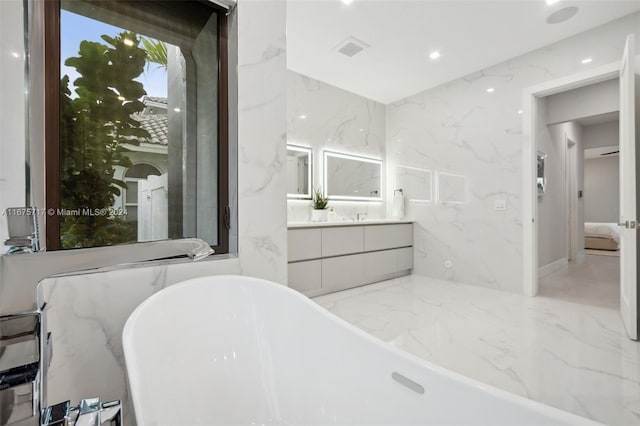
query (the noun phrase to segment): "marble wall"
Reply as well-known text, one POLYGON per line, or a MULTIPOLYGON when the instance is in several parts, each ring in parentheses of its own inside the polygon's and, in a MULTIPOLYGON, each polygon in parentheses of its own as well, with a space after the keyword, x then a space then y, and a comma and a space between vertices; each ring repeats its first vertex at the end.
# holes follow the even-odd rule
POLYGON ((522 292, 523 257, 522 170, 522 106, 523 89, 549 80, 620 60, 626 36, 640 29, 640 14, 634 14, 443 85, 387 105, 387 161, 391 171, 394 165, 405 165, 438 172, 444 172, 466 177, 466 202, 460 203, 427 203, 408 202, 407 214, 415 220, 415 273, 514 292, 522 292), (506 210, 494 210, 494 201, 506 200, 506 210), (585 65, 580 60, 592 56, 592 62, 585 65))
MULTIPOLYGON (((0 199, 0 211, 10 207, 16 207, 25 205, 25 138, 26 120, 24 115, 25 105, 25 52, 23 24, 24 20, 22 0, 8 0, 0 2, 0 141, 0 199)), ((2 244, 8 237, 5 217, 0 216, 0 253, 7 249, 2 244)))
MULTIPOLYGON (((313 148, 313 186, 322 186, 322 173, 323 167, 322 150, 327 150, 385 160, 386 152, 385 117, 385 106, 379 103, 289 70, 287 74, 287 143, 313 148)), ((330 201, 329 206, 334 208, 339 218, 347 220, 354 218, 359 213, 365 213, 370 218, 384 218, 386 213, 386 208, 383 202, 364 202, 330 201)), ((290 222, 308 221, 310 214, 310 200, 288 200, 288 217, 290 222)))
POLYGON ((238 108, 229 114, 238 120, 238 167, 231 166, 232 182, 237 176, 238 188, 230 196, 238 201, 238 217, 231 222, 237 225, 237 254, 199 262, 134 268, 108 272, 44 279, 39 286, 40 303, 46 303, 46 330, 52 333, 53 358, 48 376, 47 402, 54 403, 68 399, 74 402, 83 397, 99 396, 104 399, 121 399, 125 401, 125 424, 135 424, 128 400, 121 334, 125 321, 138 304, 151 295, 167 286, 193 277, 216 274, 246 274, 286 284, 287 259, 286 234, 287 211, 286 200, 286 116, 285 95, 286 73, 285 26, 286 5, 284 1, 241 0, 231 16, 230 38, 237 38, 237 50, 229 53, 237 56, 238 108))
POLYGON ((286 0, 240 0, 237 7, 238 27, 238 194, 239 254, 243 274, 283 283, 287 282, 287 258, 286 151, 287 123, 286 96, 287 75, 286 66, 286 0))
POLYGON ((139 304, 155 293, 170 285, 195 277, 217 274, 237 274, 241 272, 238 257, 218 260, 125 269, 103 273, 85 274, 46 279, 41 282, 38 295, 40 306, 46 303, 44 315, 46 333, 51 333, 51 362, 47 375, 44 402, 51 405, 66 400, 76 403, 81 399, 98 396, 104 401, 119 399, 124 403, 125 424, 135 424, 128 394, 125 363, 122 346, 122 331, 127 318, 139 304))

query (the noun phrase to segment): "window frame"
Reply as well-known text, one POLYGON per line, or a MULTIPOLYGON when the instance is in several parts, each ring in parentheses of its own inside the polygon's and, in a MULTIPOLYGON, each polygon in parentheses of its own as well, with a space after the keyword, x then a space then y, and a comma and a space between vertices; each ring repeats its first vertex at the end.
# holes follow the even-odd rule
MULTIPOLYGON (((45 208, 57 211, 61 206, 60 173, 61 149, 60 136, 60 68, 61 52, 60 42, 61 0, 44 0, 44 72, 45 140, 44 144, 45 162, 45 208)), ((217 207, 217 244, 211 246, 217 254, 229 254, 230 210, 229 199, 229 106, 228 43, 228 22, 226 9, 207 0, 196 0, 212 8, 218 19, 217 33, 218 67, 217 96, 217 207)), ((45 229, 45 246, 48 251, 61 250, 60 231, 60 218, 56 215, 47 215, 45 229)))

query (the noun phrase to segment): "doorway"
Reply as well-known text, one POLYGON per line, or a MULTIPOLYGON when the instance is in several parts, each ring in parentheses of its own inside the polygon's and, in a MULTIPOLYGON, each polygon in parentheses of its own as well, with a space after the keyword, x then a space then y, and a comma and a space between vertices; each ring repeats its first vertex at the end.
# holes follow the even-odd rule
MULTIPOLYGON (((564 182, 558 180, 547 185, 548 193, 539 198, 538 224, 539 252, 538 295, 565 301, 619 311, 620 288, 619 233, 617 222, 619 214, 619 173, 618 154, 619 132, 618 111, 610 111, 603 114, 578 118, 570 122, 550 125, 550 135, 555 136, 558 150, 550 155, 564 156, 563 162, 557 166, 563 168, 562 178, 564 182), (560 215, 564 206, 565 221, 557 220, 560 227, 564 226, 564 237, 560 233, 540 232, 540 226, 549 226, 549 220, 545 215, 560 215), (556 251, 555 255, 562 260, 556 268, 548 268, 556 265, 542 252, 552 245, 561 246, 564 238, 566 251, 556 251), (559 189, 557 198, 546 201, 545 197, 553 196, 554 183, 565 187, 559 189), (564 189, 564 200, 560 199, 562 189, 564 189), (562 205, 553 205, 554 201, 562 205)), ((617 94, 617 85, 608 89, 617 94)), ((608 107, 601 103, 600 107, 608 107)))
POLYGON ((622 61, 535 86, 524 91, 523 107, 524 115, 523 125, 524 145, 523 153, 524 165, 523 211, 525 219, 523 223, 523 290, 526 295, 533 296, 538 295, 538 210, 537 169, 538 155, 536 142, 538 135, 545 131, 546 124, 541 106, 545 97, 617 79, 620 83, 620 171, 621 181, 620 200, 621 246, 620 311, 623 322, 630 338, 637 339, 638 320, 637 309, 637 243, 635 186, 636 182, 635 131, 636 115, 635 102, 637 89, 635 85, 634 56, 629 52, 635 52, 633 45, 633 36, 628 36, 622 61))

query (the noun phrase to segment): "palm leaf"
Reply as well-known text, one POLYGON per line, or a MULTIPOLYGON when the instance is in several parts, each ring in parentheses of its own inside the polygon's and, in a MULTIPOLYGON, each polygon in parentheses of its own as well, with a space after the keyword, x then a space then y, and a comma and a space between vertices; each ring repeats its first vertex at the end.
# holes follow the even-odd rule
POLYGON ((141 41, 144 49, 147 53, 147 61, 148 59, 147 70, 150 63, 158 64, 162 68, 167 69, 167 48, 165 43, 159 40, 150 39, 145 37, 141 37, 141 41))

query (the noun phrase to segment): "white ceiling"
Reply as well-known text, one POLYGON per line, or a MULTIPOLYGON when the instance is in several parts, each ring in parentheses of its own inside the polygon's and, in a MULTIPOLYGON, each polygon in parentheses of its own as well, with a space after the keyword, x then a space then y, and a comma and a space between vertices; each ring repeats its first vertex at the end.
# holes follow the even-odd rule
POLYGON ((506 0, 498 1, 468 0, 355 0, 348 6, 340 0, 287 0, 287 53, 289 69, 386 104, 467 75, 634 12, 640 10, 640 1, 593 0, 589 1, 562 1, 550 6, 543 0, 506 0), (352 58, 337 53, 334 48, 350 35, 372 46, 352 58), (545 19, 551 12, 567 6, 579 6, 579 13, 567 22, 553 25, 546 24, 545 19), (432 50, 439 50, 443 55, 436 61, 431 61, 428 56, 432 50))

